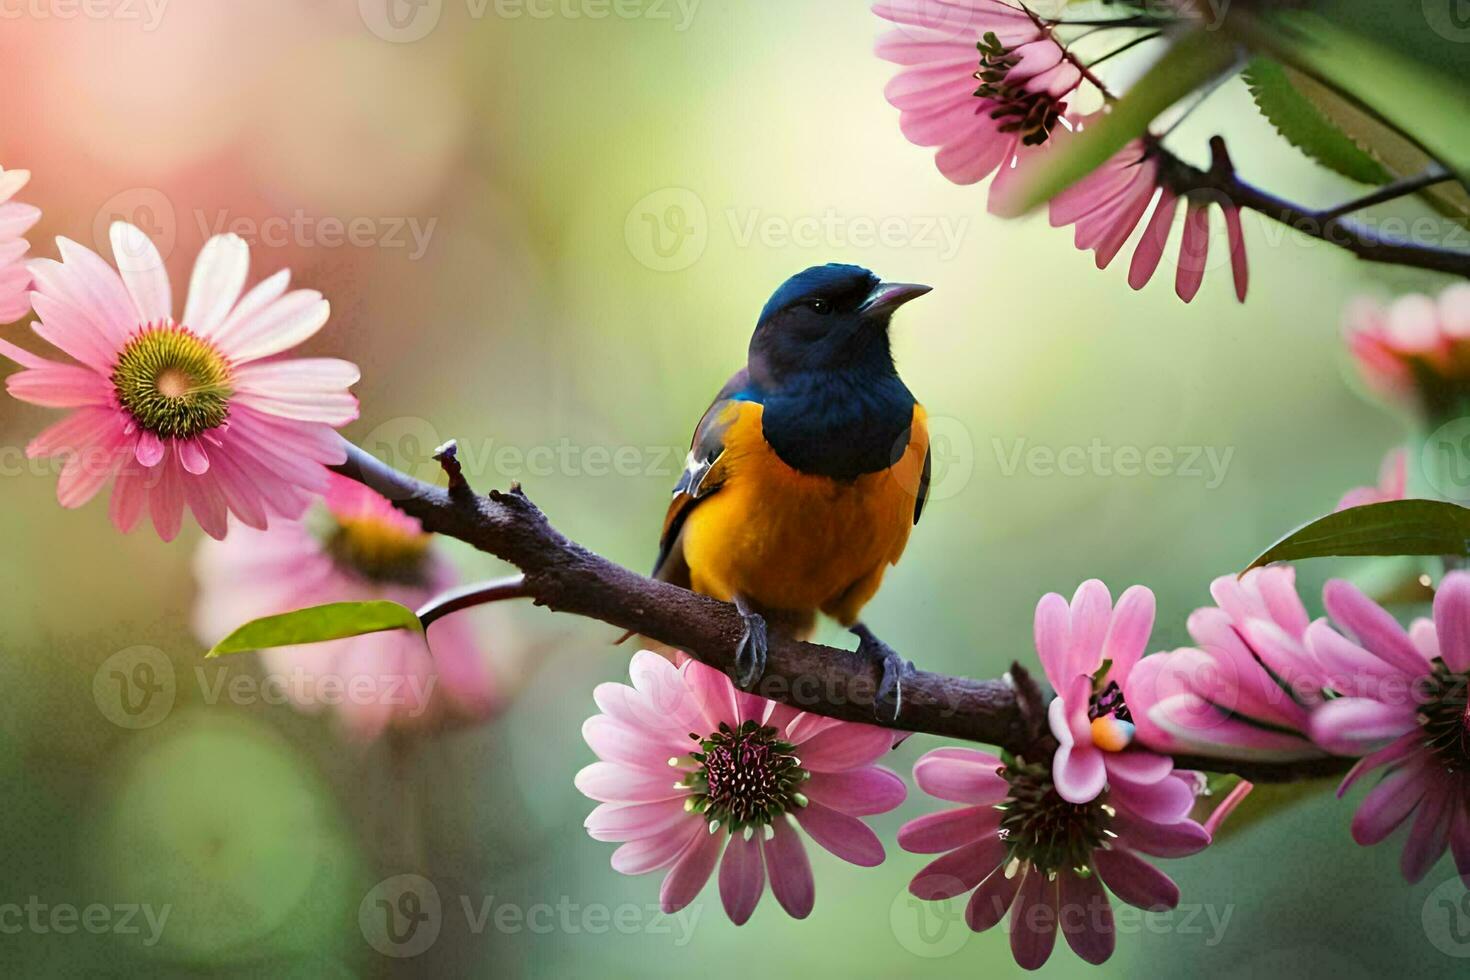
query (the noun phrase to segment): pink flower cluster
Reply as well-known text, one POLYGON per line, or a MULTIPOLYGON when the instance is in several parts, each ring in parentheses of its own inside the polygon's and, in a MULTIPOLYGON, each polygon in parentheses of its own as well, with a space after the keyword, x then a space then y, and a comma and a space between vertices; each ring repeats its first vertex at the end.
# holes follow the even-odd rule
POLYGON ((1344 316, 1345 338, 1359 375, 1369 390, 1392 403, 1435 413, 1447 394, 1470 386, 1470 283, 1449 286, 1436 297, 1419 294, 1407 294, 1386 305, 1373 298, 1361 298, 1350 304, 1344 316))

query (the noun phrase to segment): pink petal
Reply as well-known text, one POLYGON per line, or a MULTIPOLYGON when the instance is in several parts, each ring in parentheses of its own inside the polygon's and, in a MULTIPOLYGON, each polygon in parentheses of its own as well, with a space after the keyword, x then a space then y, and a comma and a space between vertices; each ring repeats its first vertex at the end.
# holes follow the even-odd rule
POLYGON ((1112 603, 1108 588, 1099 580, 1093 579, 1084 582, 1076 589, 1070 608, 1071 654, 1068 673, 1093 675, 1102 661, 1102 646, 1110 622, 1112 603))
POLYGON ((713 833, 698 833, 678 857, 663 881, 660 892, 660 909, 667 915, 685 907, 696 898, 707 882, 715 867, 726 841, 726 833, 723 828, 713 833))
POLYGON ((7 390, 13 397, 31 404, 55 408, 70 408, 88 406, 110 406, 112 402, 112 386, 102 376, 84 366, 47 362, 42 366, 18 372, 6 379, 7 390))
POLYGON ((228 334, 215 338, 221 350, 238 365, 283 352, 300 344, 318 332, 330 317, 330 306, 317 291, 300 290, 288 294, 243 321, 228 334))
POLYGON ((1410 815, 1423 797, 1427 784, 1423 769, 1410 765, 1389 773, 1364 799, 1352 819, 1351 828, 1353 839, 1362 846, 1369 846, 1381 842, 1410 815))
POLYGON ((801 826, 814 841, 839 858, 862 867, 873 867, 881 864, 885 856, 884 848, 872 830, 859 819, 829 808, 813 800, 794 813, 801 826))
POLYGON ((940 749, 932 751, 919 759, 914 768, 914 781, 929 795, 954 802, 973 804, 998 804, 1009 793, 1009 784, 997 771, 1001 766, 1000 760, 983 752, 964 749, 940 749))
POLYGON ((191 278, 183 324, 200 337, 213 339, 218 328, 239 299, 249 272, 249 247, 241 238, 233 234, 216 235, 207 241, 197 257, 191 278))
POLYGON ((1356 755, 1379 748, 1416 727, 1416 707, 1411 703, 1389 705, 1366 698, 1344 697, 1329 701, 1313 713, 1311 720, 1311 736, 1316 743, 1337 754, 1356 755))
POLYGON ((1238 208, 1228 201, 1221 204, 1227 233, 1234 286, 1238 301, 1245 302, 1248 284, 1248 264, 1238 208))
POLYGON ((1110 777, 1123 779, 1134 784, 1151 784, 1159 782, 1173 772, 1173 761, 1167 756, 1132 747, 1124 751, 1104 753, 1104 763, 1110 777))
POLYGON ((133 304, 117 272, 95 252, 64 237, 57 237, 57 244, 70 285, 70 293, 67 298, 80 309, 90 311, 104 341, 113 348, 120 348, 135 325, 133 304))
POLYGON ((706 732, 716 732, 722 723, 734 729, 739 726, 739 711, 735 699, 736 689, 730 679, 719 671, 691 658, 680 668, 688 692, 703 713, 706 732))
POLYGON ((976 806, 935 812, 916 818, 904 824, 899 830, 897 837, 900 847, 912 853, 941 853, 953 850, 978 840, 982 837, 995 835, 998 831, 1002 813, 993 806, 976 806))
POLYGON ((1177 196, 1165 186, 1161 192, 1149 222, 1135 250, 1129 271, 1128 285, 1137 291, 1150 281, 1163 254, 1177 209, 1177 196))
POLYGON ((1052 774, 1057 792, 1066 801, 1076 804, 1086 803, 1096 798, 1106 784, 1107 775, 1101 750, 1089 744, 1085 745, 1061 745, 1055 754, 1052 774))
POLYGON ((1115 946, 1115 930, 1110 900, 1096 875, 1083 877, 1071 872, 1063 872, 1059 877, 1060 920, 1063 933, 1069 945, 1082 960, 1095 965, 1105 962, 1113 953, 1115 946))
POLYGON ((176 442, 180 460, 184 468, 189 473, 197 476, 206 474, 210 467, 210 460, 200 440, 196 439, 189 439, 176 442))
POLYGON ((355 420, 358 414, 357 399, 346 390, 360 379, 360 372, 355 364, 335 358, 308 358, 280 361, 257 362, 239 367, 235 373, 237 397, 260 410, 278 416, 339 426, 355 420))
POLYGON ((668 765, 667 760, 688 750, 686 746, 678 746, 670 735, 633 727, 606 715, 594 715, 582 725, 583 738, 601 760, 651 772, 657 772, 671 780, 679 778, 682 774, 668 765))
POLYGON ((1112 662, 1109 677, 1114 680, 1127 677, 1146 649, 1155 618, 1155 595, 1146 587, 1135 585, 1126 590, 1114 608, 1102 650, 1103 660, 1112 662))
POLYGON ((1119 848, 1095 851, 1093 855, 1094 868, 1108 888, 1122 901, 1147 911, 1157 911, 1171 909, 1177 906, 1180 896, 1177 885, 1167 876, 1129 851, 1119 848))
POLYGON ((1332 618, 1352 632, 1370 652, 1412 677, 1419 677, 1428 673, 1428 666, 1410 640, 1402 626, 1385 610, 1366 596, 1355 586, 1344 580, 1330 580, 1324 587, 1323 596, 1324 604, 1332 618))
POLYGON ((136 448, 136 458, 139 464, 148 469, 157 466, 162 460, 166 451, 166 444, 154 433, 144 429, 140 433, 136 448))
POLYGON ((150 515, 156 532, 166 542, 173 540, 181 528, 185 503, 184 476, 176 458, 167 456, 149 477, 157 481, 149 491, 148 499, 150 515))
POLYGON ((810 798, 836 810, 855 816, 862 816, 887 812, 902 804, 906 796, 906 785, 897 774, 883 768, 877 766, 840 772, 812 772, 802 791, 810 798))
POLYGON ((681 823, 691 822, 703 824, 703 820, 685 811, 682 799, 674 799, 642 804, 599 804, 584 821, 584 826, 594 840, 623 842, 642 839, 657 835, 667 835, 681 823))
POLYGON ((703 819, 691 819, 684 828, 676 827, 667 833, 642 838, 624 843, 615 850, 611 858, 611 866, 621 874, 637 875, 670 866, 695 838, 709 836, 703 819))
POLYGON ((663 772, 633 769, 607 762, 596 762, 582 769, 576 776, 574 782, 578 790, 595 801, 613 803, 646 803, 688 796, 689 790, 675 785, 679 775, 671 770, 663 772))
POLYGON ((892 750, 893 731, 873 726, 850 723, 843 724, 827 729, 807 740, 798 744, 797 751, 804 768, 812 772, 835 772, 868 766, 892 750))
POLYGON ((1070 613, 1065 599, 1057 593, 1048 593, 1039 601, 1035 611, 1034 632, 1035 645, 1048 680, 1054 689, 1060 691, 1072 677, 1068 653, 1071 645, 1070 634, 1070 613))
POLYGON ((1028 870, 1016 898, 1010 920, 1010 936, 1012 951, 1017 964, 1027 970, 1038 970, 1049 957, 1055 942, 1057 918, 1058 887, 1056 881, 1048 881, 1045 875, 1033 867, 1028 870))
MULTIPOLYGON (((1470 808, 1462 803, 1454 807, 1451 822, 1450 845, 1457 871, 1466 885, 1470 888, 1470 808)), ((1462 784, 1460 791, 1463 798, 1465 788, 1462 784)))
POLYGON ((156 248, 147 235, 133 225, 123 222, 114 222, 110 229, 110 239, 114 258, 131 299, 137 324, 158 323, 172 319, 172 301, 170 284, 166 267, 156 248))
POLYGON ((1421 735, 1416 725, 1415 730, 1408 732, 1388 745, 1358 760, 1338 787, 1336 794, 1340 799, 1363 776, 1376 769, 1397 763, 1419 753, 1422 747, 1421 735))
POLYGON ((764 890, 765 873, 760 840, 754 837, 748 840, 740 835, 734 835, 726 849, 720 866, 719 887, 721 899, 728 916, 735 925, 742 925, 750 918, 764 890))
POLYGON ((1024 877, 1024 872, 1007 877, 1006 867, 997 867, 976 889, 968 901, 965 912, 966 923, 972 931, 983 932, 998 924, 1012 905, 1024 877))
POLYGON ((909 891, 918 899, 929 901, 952 898, 970 891, 1000 866, 1006 858, 1005 844, 998 835, 991 835, 958 848, 931 862, 918 872, 910 882, 909 891))
POLYGON ((1440 655, 1451 671, 1458 673, 1470 671, 1470 574, 1458 571, 1447 574, 1436 592, 1433 603, 1433 617, 1439 644, 1440 655))
POLYGON ((1167 778, 1159 782, 1151 784, 1134 784, 1121 779, 1115 780, 1110 789, 1109 801, 1119 809, 1128 811, 1150 822, 1166 824, 1176 822, 1186 817, 1193 807, 1195 795, 1182 778, 1167 778))
POLYGON ((1207 262, 1209 243, 1209 220, 1207 207, 1189 202, 1187 206, 1176 278, 1176 293, 1186 304, 1192 300, 1200 287, 1207 262))
POLYGON ((1453 808, 1465 805, 1463 799, 1451 800, 1449 793, 1440 780, 1430 783, 1417 810, 1401 856, 1401 872, 1410 884, 1419 882, 1443 855, 1448 845, 1453 808))
POLYGON ((771 889, 778 902, 793 918, 804 919, 810 914, 814 903, 814 883, 808 858, 803 844, 787 817, 779 816, 771 825, 773 835, 762 843, 765 862, 770 878, 771 889))
POLYGON ((1132 850, 1158 857, 1171 858, 1182 857, 1198 853, 1211 843, 1211 835, 1201 825, 1191 820, 1184 820, 1167 824, 1152 823, 1136 817, 1124 811, 1119 811, 1113 821, 1111 829, 1117 834, 1121 843, 1132 850))

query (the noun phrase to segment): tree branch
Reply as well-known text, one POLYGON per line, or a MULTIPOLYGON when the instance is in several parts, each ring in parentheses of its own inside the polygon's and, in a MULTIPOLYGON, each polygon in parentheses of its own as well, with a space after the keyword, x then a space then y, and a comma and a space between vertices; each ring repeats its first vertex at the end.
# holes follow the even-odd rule
MULTIPOLYGON (((474 597, 528 597, 541 606, 594 619, 673 646, 730 675, 743 623, 732 605, 640 575, 592 552, 560 534, 518 486, 477 496, 464 480, 450 443, 437 454, 450 478, 451 489, 437 488, 393 469, 349 442, 347 462, 333 469, 383 495, 430 531, 454 538, 517 566, 523 575, 450 594, 424 610, 435 618, 475 604, 474 597)), ((999 680, 974 680, 918 670, 905 678, 902 724, 887 727, 988 744, 1022 754, 1046 739, 1045 694, 1018 663, 999 680)), ((847 721, 879 724, 872 706, 880 678, 880 666, 853 651, 771 635, 767 672, 752 693, 811 712, 847 721)), ((1328 759, 1299 764, 1256 764, 1178 757, 1180 767, 1235 773, 1256 782, 1289 781, 1344 772, 1351 760, 1328 759)))
POLYGON ((1470 251, 1416 242, 1409 239, 1384 233, 1348 215, 1353 211, 1424 187, 1443 179, 1433 171, 1393 186, 1389 198, 1377 192, 1343 206, 1324 210, 1308 209, 1267 192, 1239 178, 1220 137, 1211 138, 1212 164, 1204 171, 1181 160, 1152 138, 1148 148, 1162 163, 1162 178, 1176 194, 1212 193, 1240 208, 1253 210, 1304 235, 1336 245, 1367 261, 1410 266, 1470 278, 1470 251))

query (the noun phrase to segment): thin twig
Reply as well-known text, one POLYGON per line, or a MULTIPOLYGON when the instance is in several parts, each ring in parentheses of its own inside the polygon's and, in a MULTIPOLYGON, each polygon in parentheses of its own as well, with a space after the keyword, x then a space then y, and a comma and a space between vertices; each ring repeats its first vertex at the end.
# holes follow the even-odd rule
POLYGON ((1441 165, 1435 164, 1420 174, 1395 181, 1367 194, 1322 212, 1323 220, 1330 221, 1374 205, 1412 194, 1434 185, 1454 179, 1454 175, 1441 165))
MULTIPOLYGON (((519 487, 481 497, 465 486, 458 494, 426 484, 388 466, 354 445, 347 444, 348 459, 336 471, 381 492, 430 532, 450 536, 519 567, 525 577, 516 590, 549 609, 592 618, 678 648, 728 674, 733 671, 744 622, 732 605, 645 577, 590 551, 559 533, 519 487)), ((880 667, 854 651, 771 635, 767 671, 752 693, 824 716, 999 746, 1019 754, 1037 751, 1046 696, 1026 671, 1013 666, 1008 678, 978 680, 917 670, 905 678, 905 708, 901 719, 892 725, 880 720, 872 709, 880 678, 880 667)), ((1179 766, 1235 773, 1256 782, 1289 781, 1345 771, 1350 760, 1328 759, 1296 764, 1179 758, 1179 766)))

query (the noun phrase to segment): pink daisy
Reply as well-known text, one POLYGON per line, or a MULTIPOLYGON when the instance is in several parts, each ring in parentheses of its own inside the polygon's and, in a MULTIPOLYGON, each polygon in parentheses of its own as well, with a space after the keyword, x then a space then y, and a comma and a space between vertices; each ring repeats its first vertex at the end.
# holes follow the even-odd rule
POLYGON ((1035 642, 1046 676, 1057 694, 1049 707, 1050 728, 1059 745, 1051 768, 1058 795, 1069 803, 1084 804, 1098 797, 1111 777, 1168 768, 1168 760, 1133 743, 1134 727, 1126 698, 1130 673, 1143 655, 1153 624, 1156 603, 1151 591, 1138 585, 1126 590, 1115 609, 1105 584, 1091 579, 1078 587, 1070 606, 1062 596, 1050 592, 1039 601, 1035 615, 1035 642))
POLYGON ((1308 737, 1309 709, 1319 703, 1326 678, 1305 646, 1310 632, 1327 628, 1325 623, 1313 624, 1295 589, 1295 570, 1287 565, 1252 570, 1242 577, 1220 576, 1210 586, 1217 605, 1198 609, 1188 618, 1187 627, 1197 646, 1145 657, 1135 668, 1125 691, 1141 743, 1159 751, 1265 761, 1296 761, 1324 756, 1308 737))
POLYGON ((1407 451, 1402 448, 1396 448, 1387 453, 1382 462, 1377 486, 1353 488, 1344 494, 1334 509, 1338 511, 1370 504, 1405 499, 1407 495, 1407 451))
POLYGON ((1446 384, 1452 388, 1470 383, 1470 284, 1459 283, 1444 289, 1437 298, 1419 294, 1403 295, 1387 305, 1366 296, 1349 304, 1344 316, 1344 336, 1358 371, 1367 387, 1380 397, 1408 406, 1418 405, 1433 411, 1444 406, 1438 404, 1449 392, 1442 390, 1446 384), (1426 386, 1427 380, 1445 383, 1426 386))
POLYGON ((159 535, 169 541, 178 533, 186 505, 209 536, 224 538, 229 513, 251 528, 266 528, 270 515, 295 519, 328 484, 324 465, 343 462, 346 451, 333 429, 357 418, 357 401, 347 389, 359 379, 357 366, 337 358, 282 359, 277 356, 314 335, 327 321, 330 306, 315 290, 287 291, 289 272, 281 271, 242 295, 249 268, 249 246, 236 235, 220 235, 207 242, 197 259, 182 320, 173 321, 170 283, 157 250, 140 230, 119 222, 111 230, 112 247, 122 275, 93 252, 65 238, 57 239, 62 261, 33 261, 35 332, 76 362, 52 362, 0 340, 0 353, 26 368, 6 379, 9 393, 29 403, 74 410, 65 419, 42 432, 26 447, 29 457, 66 456, 57 495, 63 507, 81 507, 112 479, 111 518, 120 531, 131 531, 146 508, 159 535))
POLYGON ((28 290, 32 279, 24 261, 29 245, 24 236, 39 220, 42 212, 36 207, 13 200, 14 195, 28 183, 31 173, 26 170, 0 170, 0 323, 10 323, 22 317, 32 309, 28 290))
MULTIPOLYGON (((201 641, 211 645, 238 627, 254 619, 330 602, 390 600, 415 609, 460 582, 456 571, 417 521, 398 512, 386 499, 354 481, 330 473, 323 506, 306 521, 276 521, 263 531, 236 526, 225 541, 203 541, 196 562, 200 591, 194 623, 201 641)), ((343 725, 353 737, 372 739, 386 729, 421 729, 485 720, 500 706, 496 683, 464 617, 457 614, 434 622, 427 636, 404 632, 382 632, 306 646, 273 648, 260 653, 268 673, 298 708, 311 712, 334 706, 343 725)))
POLYGON ((583 725, 583 736, 600 759, 577 774, 577 789, 600 803, 586 819, 587 832, 595 839, 622 843, 612 855, 612 868, 627 875, 667 869, 659 897, 663 911, 672 913, 693 901, 718 866, 719 891, 726 913, 735 924, 747 922, 768 883, 778 903, 794 918, 806 918, 814 904, 814 880, 798 826, 817 843, 841 859, 860 866, 876 866, 885 859, 883 844, 860 818, 895 809, 907 795, 900 776, 875 764, 894 744, 891 730, 819 717, 738 691, 725 675, 688 657, 678 666, 647 650, 635 654, 629 667, 633 686, 606 682, 593 691, 600 711, 583 725))
POLYGON ((1467 707, 1467 687, 1470 683, 1470 573, 1458 571, 1446 575, 1434 598, 1432 619, 1419 619, 1406 631, 1391 615, 1346 581, 1333 580, 1324 589, 1324 602, 1334 621, 1356 639, 1356 643, 1328 629, 1310 635, 1307 643, 1328 674, 1333 696, 1312 713, 1311 734, 1324 748, 1341 755, 1364 755, 1338 789, 1340 796, 1367 773, 1382 769, 1381 779, 1366 796, 1352 820, 1353 839, 1365 846, 1382 842, 1400 825, 1408 826, 1400 867, 1410 883, 1422 879, 1448 848, 1463 880, 1470 886, 1470 711, 1467 707))
POLYGON ((1106 961, 1114 951, 1115 931, 1108 891, 1124 902, 1145 909, 1169 909, 1179 904, 1179 887, 1139 855, 1178 857, 1199 852, 1211 842, 1208 831, 1189 817, 1200 781, 1199 773, 1175 772, 1169 758, 1148 753, 1121 754, 1129 763, 1109 770, 1109 786, 1087 803, 1075 804, 1061 798, 1045 760, 1036 764, 965 748, 942 748, 924 755, 914 767, 914 782, 929 795, 964 805, 917 818, 901 827, 897 840, 906 851, 942 855, 922 869, 910 883, 910 892, 922 900, 944 900, 971 892, 965 911, 966 924, 976 932, 992 928, 1010 911, 1010 940, 1015 961, 1025 969, 1038 969, 1049 958, 1059 925, 1074 953, 1094 965, 1106 961))
MULTIPOLYGON (((1128 285, 1137 291, 1150 281, 1163 256, 1179 205, 1179 197, 1169 186, 1168 175, 1151 139, 1136 139, 1127 145, 1100 167, 1051 200, 1049 207, 1052 226, 1074 225, 1075 246, 1094 251, 1098 269, 1106 268, 1121 250, 1152 204, 1153 210, 1134 250, 1128 277, 1128 285)), ((1200 287, 1207 264, 1210 244, 1209 199, 1186 196, 1184 221, 1176 270, 1176 294, 1186 303, 1192 300, 1200 287)), ((1217 201, 1223 214, 1236 295, 1243 303, 1248 287, 1248 265, 1238 208, 1227 199, 1217 201)))
POLYGON ((992 201, 1001 196, 1024 154, 1045 143, 1067 111, 1068 100, 1084 79, 1084 72, 1053 35, 1051 24, 1016 6, 996 0, 953 0, 947 3, 919 3, 891 0, 874 5, 874 13, 901 26, 878 40, 877 55, 904 67, 885 88, 886 98, 899 110, 902 133, 916 145, 937 147, 936 164, 945 177, 958 184, 973 184, 998 171, 990 192, 992 201))

